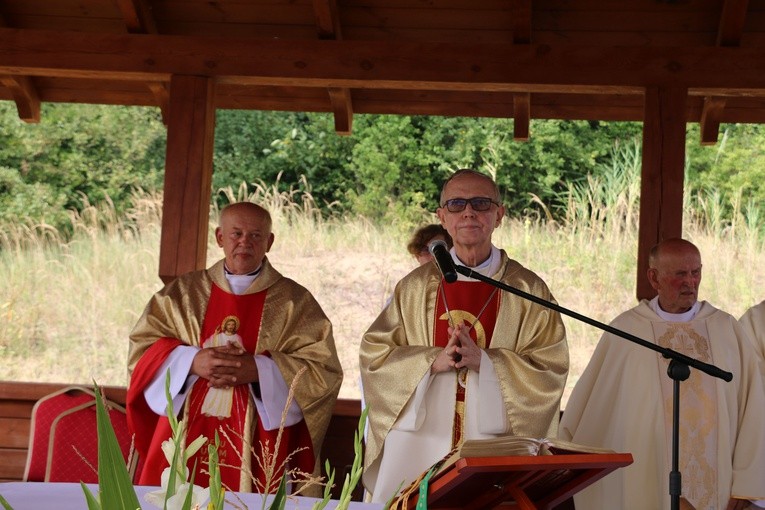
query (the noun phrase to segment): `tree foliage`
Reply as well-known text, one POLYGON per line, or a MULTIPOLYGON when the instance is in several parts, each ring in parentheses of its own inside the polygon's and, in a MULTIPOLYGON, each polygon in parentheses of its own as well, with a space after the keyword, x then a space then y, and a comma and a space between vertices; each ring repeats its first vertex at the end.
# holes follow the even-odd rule
POLYGON ((26 124, 19 120, 12 103, 1 102, 0 110, 0 218, 9 221, 49 222, 59 227, 66 209, 79 209, 84 202, 97 203, 110 198, 120 211, 129 199, 132 190, 138 188, 150 190, 161 186, 164 164, 165 130, 156 109, 96 106, 44 104, 40 124, 26 124))
MULTIPOLYGON (((495 175, 509 214, 517 217, 542 204, 556 216, 566 207, 556 199, 572 184, 585 181, 588 175, 598 176, 609 164, 615 143, 641 141, 641 123, 532 120, 530 139, 525 142, 513 141, 513 119, 461 118, 413 116, 355 115, 352 136, 337 136, 330 114, 221 110, 216 113, 213 189, 216 200, 225 201, 222 189, 276 182, 280 188, 308 191, 324 212, 364 215, 373 220, 415 223, 438 206, 440 184, 452 171, 469 166, 495 175)), ((135 187, 151 192, 161 189, 167 133, 156 108, 45 104, 39 125, 21 123, 11 102, 0 102, 0 221, 44 222, 60 228, 66 221, 66 210, 110 199, 119 212, 127 207, 135 187)), ((764 126, 754 125, 723 125, 719 144, 703 148, 698 142, 698 127, 690 124, 687 149, 689 186, 694 192, 715 189, 728 196, 739 196, 744 202, 765 203, 764 126)))

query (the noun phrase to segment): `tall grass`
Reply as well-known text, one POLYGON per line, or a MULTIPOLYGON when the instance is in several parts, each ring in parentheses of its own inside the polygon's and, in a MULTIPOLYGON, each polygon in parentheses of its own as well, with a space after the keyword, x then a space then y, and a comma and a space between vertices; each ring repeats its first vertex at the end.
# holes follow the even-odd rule
MULTIPOLYGON (((105 385, 126 385, 127 336, 152 293, 162 286, 157 274, 161 218, 161 196, 135 195, 134 208, 120 218, 109 203, 86 206, 81 214, 71 214, 73 237, 67 241, 47 226, 34 225, 3 226, 0 241, 0 380, 88 383, 94 379, 105 385)), ((269 256, 276 268, 312 291, 332 321, 345 377, 341 397, 358 398, 358 345, 363 332, 379 313, 396 282, 416 265, 404 248, 409 233, 391 224, 375 224, 361 217, 322 218, 305 182, 297 189, 279 191, 278 184, 220 190, 229 200, 251 200, 265 205, 273 214, 276 242, 269 256)), ((599 178, 591 178, 570 188, 561 198, 566 211, 557 222, 547 214, 505 220, 495 235, 495 243, 546 280, 561 305, 606 323, 635 303, 636 259, 639 186, 639 150, 626 145, 615 152, 613 166, 599 178)), ((738 317, 751 305, 765 298, 765 273, 754 270, 765 266, 760 208, 713 194, 686 197, 685 236, 700 246, 705 267, 700 296, 738 317), (724 200, 731 200, 733 217, 723 217, 724 200)), ((569 391, 585 366, 601 332, 565 316, 572 363, 568 386, 569 391)), ((219 212, 213 208, 208 249, 209 264, 222 256, 212 237, 219 212)))

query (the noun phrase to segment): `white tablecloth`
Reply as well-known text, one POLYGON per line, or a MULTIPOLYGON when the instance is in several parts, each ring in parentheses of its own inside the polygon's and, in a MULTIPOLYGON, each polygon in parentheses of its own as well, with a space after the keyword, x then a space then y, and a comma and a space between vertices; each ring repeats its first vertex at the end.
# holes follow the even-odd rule
MULTIPOLYGON (((83 491, 79 484, 72 483, 9 482, 0 484, 0 493, 10 504, 14 510, 87 510, 87 505, 83 491)), ((316 499, 312 498, 297 497, 288 499, 286 510, 310 510, 316 499)), ((238 495, 249 510, 260 510, 262 500, 260 494, 240 493, 238 495)), ((155 487, 137 486, 135 491, 144 510, 151 510, 157 508, 143 500, 143 494, 157 488, 155 487)), ((371 504, 352 502, 350 508, 356 510, 380 510, 384 506, 380 504, 371 504)), ((227 495, 226 499, 233 502, 236 506, 227 504, 225 508, 242 508, 242 503, 232 495, 227 495)), ((332 501, 326 506, 328 510, 334 509, 337 505, 337 501, 332 501)), ((95 495, 97 489, 97 485, 88 485, 95 495)))

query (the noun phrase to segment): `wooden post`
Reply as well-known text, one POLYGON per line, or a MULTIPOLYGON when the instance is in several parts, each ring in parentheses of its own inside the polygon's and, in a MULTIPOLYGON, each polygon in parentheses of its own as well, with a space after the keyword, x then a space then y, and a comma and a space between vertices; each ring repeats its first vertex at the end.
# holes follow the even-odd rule
POLYGON ((682 236, 683 196, 686 128, 686 114, 687 89, 678 87, 647 87, 645 94, 645 106, 643 130, 643 148, 640 211, 640 227, 638 243, 637 278, 636 293, 638 299, 649 299, 656 295, 647 279, 648 257, 651 248, 658 242, 664 239, 682 236))
POLYGON ((204 268, 206 263, 211 186, 215 115, 214 100, 214 84, 212 78, 192 76, 172 76, 170 85, 169 115, 165 172, 162 228, 159 266, 159 276, 166 283, 183 273, 204 268))

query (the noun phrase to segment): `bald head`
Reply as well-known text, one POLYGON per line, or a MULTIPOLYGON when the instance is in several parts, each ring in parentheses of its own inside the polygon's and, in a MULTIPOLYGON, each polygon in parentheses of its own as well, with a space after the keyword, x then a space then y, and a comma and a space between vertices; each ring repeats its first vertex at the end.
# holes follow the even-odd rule
POLYGON ((697 302, 702 268, 700 252, 694 244, 681 238, 673 238, 662 241, 651 249, 649 256, 648 280, 657 292, 661 309, 670 313, 685 313, 697 302))
POLYGON ((227 217, 234 215, 238 215, 255 218, 256 217, 262 218, 267 224, 268 230, 270 233, 272 225, 272 220, 269 211, 257 204, 250 202, 236 202, 225 206, 221 211, 219 219, 219 227, 223 225, 227 217))
POLYGON ((270 213, 262 207, 256 204, 248 202, 238 202, 225 207, 221 212, 218 226, 215 233, 217 243, 224 251, 227 269, 234 274, 247 274, 259 268, 266 254, 270 249, 275 238, 271 231, 272 223, 270 213))
POLYGON ((466 177, 471 177, 484 182, 486 186, 490 187, 491 191, 492 192, 487 195, 498 203, 500 202, 500 194, 499 189, 495 181, 487 175, 472 169, 464 168, 456 171, 443 183, 440 198, 440 204, 444 203, 447 188, 452 181, 462 179, 466 177))

